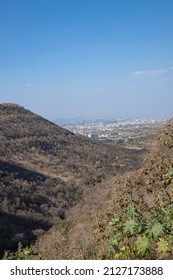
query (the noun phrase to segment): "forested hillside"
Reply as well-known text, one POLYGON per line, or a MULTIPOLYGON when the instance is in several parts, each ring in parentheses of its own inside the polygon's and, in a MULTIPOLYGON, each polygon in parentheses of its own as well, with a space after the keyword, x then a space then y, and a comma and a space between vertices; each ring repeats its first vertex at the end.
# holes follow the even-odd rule
POLYGON ((0 107, 0 207, 1 214, 0 218, 1 244, 1 256, 4 250, 16 249, 20 242, 25 246, 53 225, 57 221, 65 219, 71 208, 85 196, 85 189, 92 191, 95 185, 117 174, 132 170, 140 167, 141 160, 146 150, 125 149, 125 147, 111 143, 103 143, 80 136, 68 131, 16 104, 1 104, 0 107))

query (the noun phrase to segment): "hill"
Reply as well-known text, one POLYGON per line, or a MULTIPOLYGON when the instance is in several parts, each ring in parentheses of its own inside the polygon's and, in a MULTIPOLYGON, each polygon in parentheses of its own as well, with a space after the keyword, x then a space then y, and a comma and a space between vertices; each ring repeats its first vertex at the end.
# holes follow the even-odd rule
POLYGON ((140 169, 126 172, 123 174, 118 174, 94 186, 92 192, 88 189, 77 205, 71 208, 70 213, 65 220, 60 223, 56 223, 53 227, 38 238, 33 248, 38 255, 31 258, 40 259, 142 259, 173 259, 173 152, 173 121, 169 121, 165 127, 163 132, 152 142, 152 147, 143 160, 143 164, 140 169))
POLYGON ((118 184, 114 189, 112 200, 114 204, 110 211, 107 208, 104 213, 100 213, 96 227, 97 232, 95 241, 99 246, 100 250, 96 253, 98 258, 111 259, 173 259, 173 152, 173 120, 169 120, 160 134, 158 138, 154 140, 155 145, 151 148, 143 162, 142 168, 138 170, 130 172, 121 177, 118 184))
POLYGON ((4 250, 15 250, 20 242, 25 246, 50 228, 54 224, 67 218, 70 214, 71 209, 86 197, 89 191, 90 195, 94 192, 98 184, 102 184, 102 181, 129 170, 133 170, 140 167, 145 150, 128 149, 120 145, 116 145, 113 143, 103 143, 89 139, 85 137, 74 134, 16 104, 0 104, 0 209, 1 213, 0 220, 0 230, 1 234, 0 253, 2 257, 4 250))

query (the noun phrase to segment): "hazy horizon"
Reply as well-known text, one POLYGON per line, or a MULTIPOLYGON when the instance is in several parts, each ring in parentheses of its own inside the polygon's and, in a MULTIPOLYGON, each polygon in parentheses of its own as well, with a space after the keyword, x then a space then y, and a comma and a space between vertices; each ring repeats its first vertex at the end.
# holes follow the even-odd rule
POLYGON ((169 0, 130 0, 62 0, 32 0, 28 1, 16 0, 8 0, 0 2, 0 15, 1 19, 0 34, 1 38, 0 51, 0 103, 16 103, 46 118, 53 120, 60 118, 68 119, 79 118, 87 119, 98 118, 162 117, 168 118, 172 117, 173 88, 173 1, 169 0))

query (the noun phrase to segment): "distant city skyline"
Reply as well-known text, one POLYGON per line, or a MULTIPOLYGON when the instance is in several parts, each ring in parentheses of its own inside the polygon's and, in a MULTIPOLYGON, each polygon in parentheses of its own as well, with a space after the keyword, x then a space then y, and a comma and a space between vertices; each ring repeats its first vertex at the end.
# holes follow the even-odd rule
POLYGON ((77 118, 119 118, 142 117, 164 117, 169 118, 173 116, 172 104, 173 100, 173 0, 167 0, 62 0, 31 0, 27 1, 19 0, 1 0, 0 5, 0 16, 1 20, 0 31, 1 42, 0 47, 0 103, 16 103, 46 118, 53 120, 60 118, 68 119, 77 118))

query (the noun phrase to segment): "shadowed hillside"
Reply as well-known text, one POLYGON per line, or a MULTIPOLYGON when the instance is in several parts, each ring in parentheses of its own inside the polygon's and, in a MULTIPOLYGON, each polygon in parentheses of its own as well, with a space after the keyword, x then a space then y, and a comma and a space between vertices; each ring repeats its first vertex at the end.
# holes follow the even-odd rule
POLYGON ((1 104, 0 107, 0 204, 1 218, 1 233, 2 239, 3 249, 13 249, 20 241, 25 244, 33 239, 39 234, 39 230, 43 231, 59 220, 65 219, 71 208, 83 198, 85 197, 87 189, 93 190, 95 185, 119 173, 135 169, 140 167, 141 160, 145 152, 144 150, 128 149, 120 145, 112 143, 103 143, 92 140, 82 136, 78 136, 31 112, 18 105, 12 104, 1 104), (29 225, 21 227, 17 221, 23 220, 30 220, 29 225), (9 236, 8 240, 3 243, 3 236, 9 236), (9 229, 11 235, 5 235, 9 229), (29 235, 25 234, 27 230, 31 231, 29 235), (46 225, 44 229, 40 224, 46 225))

